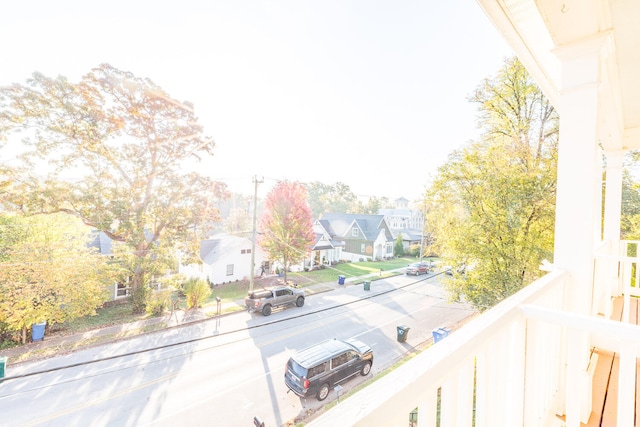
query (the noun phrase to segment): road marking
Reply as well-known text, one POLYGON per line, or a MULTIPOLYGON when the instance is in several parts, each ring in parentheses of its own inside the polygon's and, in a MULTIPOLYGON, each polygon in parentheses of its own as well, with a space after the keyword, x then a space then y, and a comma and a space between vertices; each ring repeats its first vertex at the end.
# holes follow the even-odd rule
POLYGON ((179 371, 174 373, 165 375, 141 384, 137 386, 128 388, 101 398, 94 399, 90 401, 69 408, 28 423, 29 426, 33 426, 51 421, 62 416, 70 414, 88 408, 97 404, 103 403, 115 398, 123 396, 132 392, 140 390, 152 385, 156 384, 178 375, 179 371))
MULTIPOLYGON (((27 425, 33 426, 54 420, 61 417, 126 395, 145 388, 165 381, 177 376, 182 372, 178 371, 157 378, 153 380, 120 391, 105 397, 97 398, 79 405, 74 406, 31 422, 27 425)), ((320 317, 320 321, 314 321, 303 327, 293 328, 290 333, 276 336, 260 343, 253 343, 258 349, 274 343, 285 340, 294 336, 306 333, 311 330, 327 326, 342 320, 339 316, 340 313, 335 313, 330 317, 320 317)), ((382 324, 378 324, 352 337, 356 338, 387 325, 397 322, 401 319, 427 309, 441 301, 436 297, 431 297, 435 300, 427 305, 422 305, 414 310, 397 316, 382 324)), ((176 357, 183 357, 189 354, 210 350, 223 346, 248 340, 256 340, 256 337, 246 336, 244 337, 202 348, 192 349, 190 353, 183 353, 158 360, 149 361, 145 363, 153 363, 176 357)), ((146 424, 151 425, 184 412, 195 406, 201 405, 220 395, 220 393, 216 393, 165 415, 146 424)), ((225 390, 225 392, 242 387, 253 382, 259 377, 266 377, 274 374, 275 370, 270 370, 254 376, 225 390)), ((364 309, 385 304, 375 303, 366 299, 360 301, 364 309)), ((75 378, 68 381, 76 381, 84 378, 75 378)), ((234 332, 247 332, 245 329, 234 332)), ((103 374, 99 372, 91 376, 103 374)), ((427 283, 414 283, 418 285, 427 283)), ((177 348, 171 348, 173 352, 177 348)), ((275 331, 270 334, 279 333, 275 331)), ((165 351, 160 349, 160 353, 165 351)), ((374 297, 379 295, 371 295, 374 297)), ((128 369, 136 367, 132 366, 128 369)), ((196 373, 192 375, 200 375, 196 373)), ((187 378, 191 375, 187 374, 187 378)))

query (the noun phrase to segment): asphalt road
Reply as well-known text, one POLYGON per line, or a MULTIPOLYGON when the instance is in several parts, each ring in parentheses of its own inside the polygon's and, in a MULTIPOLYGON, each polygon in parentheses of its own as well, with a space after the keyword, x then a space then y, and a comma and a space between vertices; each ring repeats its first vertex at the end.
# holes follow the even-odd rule
POLYGON ((234 426, 253 425, 253 417, 258 416, 267 427, 284 425, 289 421, 300 418, 338 397, 335 391, 322 403, 312 397, 304 399, 288 392, 283 380, 285 363, 293 352, 329 338, 357 338, 373 347, 375 358, 371 374, 353 380, 343 385, 342 395, 363 381, 369 380, 431 338, 433 328, 451 326, 474 313, 467 305, 446 303, 436 277, 431 276, 400 276, 372 282, 370 291, 365 291, 363 286, 351 286, 309 297, 303 308, 292 307, 276 311, 269 317, 243 312, 205 322, 146 335, 133 339, 39 362, 25 364, 12 370, 12 376, 27 375, 0 383, 0 424, 14 426, 234 426), (397 325, 410 327, 406 342, 397 342, 397 325))

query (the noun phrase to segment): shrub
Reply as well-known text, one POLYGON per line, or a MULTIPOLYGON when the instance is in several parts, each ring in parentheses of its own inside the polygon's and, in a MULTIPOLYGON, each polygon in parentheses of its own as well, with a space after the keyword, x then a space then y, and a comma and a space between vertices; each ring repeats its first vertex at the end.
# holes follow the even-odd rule
POLYGON ((171 297, 172 289, 167 288, 156 292, 153 292, 149 295, 146 306, 146 312, 151 315, 161 315, 169 308, 171 303, 170 301, 171 297))
POLYGON ((149 297, 149 294, 153 291, 147 286, 139 286, 135 289, 133 289, 131 296, 133 312, 136 313, 141 313, 145 311, 146 303, 149 297))
POLYGON ((205 280, 201 279, 192 278, 185 282, 183 287, 187 300, 187 309, 201 307, 203 303, 207 300, 211 292, 211 290, 208 284, 205 280))
POLYGON ((411 244, 406 253, 406 255, 407 255, 415 257, 418 257, 420 253, 420 244, 413 244, 412 246, 411 244))

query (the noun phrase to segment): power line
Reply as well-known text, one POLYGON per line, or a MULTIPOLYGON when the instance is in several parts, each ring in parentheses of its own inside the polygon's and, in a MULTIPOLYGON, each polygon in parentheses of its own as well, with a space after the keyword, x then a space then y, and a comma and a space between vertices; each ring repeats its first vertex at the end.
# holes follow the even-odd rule
MULTIPOLYGON (((421 279, 415 280, 410 283, 343 303, 290 317, 271 321, 257 325, 249 326, 225 332, 218 333, 214 336, 205 336, 181 341, 128 352, 70 364, 26 373, 2 378, 3 381, 9 381, 31 377, 43 374, 56 372, 76 367, 91 365, 105 361, 114 360, 122 358, 180 346, 182 345, 215 339, 218 337, 244 331, 248 331, 292 320, 294 320, 348 306, 359 302, 364 301, 383 295, 402 290, 408 287, 434 278, 442 274, 442 272, 421 279)), ((176 356, 173 356, 147 363, 155 363, 175 357, 176 356)), ((122 371, 131 367, 117 369, 109 372, 122 371)), ((6 397, 14 395, 18 393, 7 395, 1 397, 6 397)))

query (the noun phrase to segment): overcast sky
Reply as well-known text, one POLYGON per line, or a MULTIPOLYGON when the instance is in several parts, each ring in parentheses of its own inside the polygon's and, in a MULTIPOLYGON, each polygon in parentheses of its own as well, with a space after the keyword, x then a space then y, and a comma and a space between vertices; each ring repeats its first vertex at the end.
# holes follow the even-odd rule
POLYGON ((25 81, 35 70, 51 77, 63 75, 74 81, 103 62, 152 80, 175 99, 192 102, 206 133, 216 140, 216 155, 203 166, 208 175, 227 183, 232 191, 253 194, 252 176, 265 177, 258 193, 262 198, 277 180, 344 182, 358 195, 418 198, 433 175, 451 151, 477 136, 475 107, 467 99, 483 78, 493 76, 511 51, 474 0, 279 0, 141 1, 33 0, 1 2, 0 9, 0 86, 25 81))

